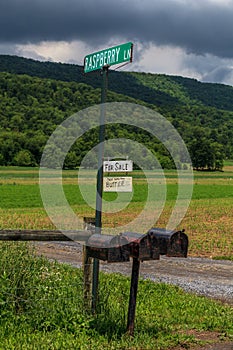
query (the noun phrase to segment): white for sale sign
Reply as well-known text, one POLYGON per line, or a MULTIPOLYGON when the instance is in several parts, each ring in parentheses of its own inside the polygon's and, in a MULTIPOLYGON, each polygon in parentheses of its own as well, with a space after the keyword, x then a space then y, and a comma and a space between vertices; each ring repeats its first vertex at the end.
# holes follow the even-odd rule
POLYGON ((118 161, 104 161, 103 164, 103 171, 106 172, 132 172, 133 170, 133 162, 130 160, 120 160, 118 161))

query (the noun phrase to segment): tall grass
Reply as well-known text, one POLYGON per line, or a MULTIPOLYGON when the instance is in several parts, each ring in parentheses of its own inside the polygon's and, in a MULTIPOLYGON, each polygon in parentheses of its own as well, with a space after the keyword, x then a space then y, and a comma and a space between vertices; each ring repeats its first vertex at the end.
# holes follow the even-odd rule
MULTIPOLYGON (((31 327, 42 330, 54 329, 58 327, 72 327, 72 320, 83 320, 82 295, 82 279, 80 270, 75 271, 69 270, 69 276, 67 272, 63 275, 58 263, 52 263, 43 257, 35 258, 32 249, 28 244, 20 243, 11 243, 3 242, 0 246, 0 293, 1 317, 7 321, 12 318, 17 319, 23 319, 30 322, 31 327), (79 309, 80 315, 76 314, 79 309)), ((64 265, 63 270, 66 270, 64 265)))
POLYGON ((31 245, 5 242, 0 244, 0 349, 47 349, 84 349, 88 350, 119 349, 167 349, 178 345, 188 348, 190 344, 200 343, 198 336, 203 332, 218 332, 219 336, 226 340, 233 337, 233 309, 229 306, 223 305, 217 302, 185 293, 177 287, 140 280, 139 287, 136 317, 135 336, 133 340, 126 333, 126 325, 130 280, 119 274, 100 274, 100 286, 97 313, 93 315, 83 309, 83 278, 81 270, 49 261, 41 257, 35 257, 31 245), (189 334, 194 330, 197 337, 189 334))

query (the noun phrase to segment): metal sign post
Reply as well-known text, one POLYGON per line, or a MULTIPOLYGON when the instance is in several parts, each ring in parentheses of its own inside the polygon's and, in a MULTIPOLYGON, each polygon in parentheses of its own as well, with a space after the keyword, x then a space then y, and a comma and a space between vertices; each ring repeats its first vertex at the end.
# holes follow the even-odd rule
MULTIPOLYGON (((105 105, 107 93, 108 66, 104 66, 102 74, 103 74, 103 80, 101 94, 101 106, 100 123, 99 138, 98 161, 97 185, 96 200, 95 225, 95 233, 101 233, 102 221, 102 206, 103 184, 103 167, 104 151, 105 129, 105 105)), ((92 311, 95 312, 96 308, 98 290, 99 274, 99 260, 95 258, 93 264, 93 272, 92 295, 92 311)))
MULTIPOLYGON (((103 183, 103 166, 104 152, 105 130, 105 107, 107 92, 108 68, 113 65, 120 64, 125 64, 132 62, 133 46, 134 45, 130 42, 119 45, 87 55, 84 59, 84 73, 87 73, 98 70, 102 70, 103 82, 102 80, 101 101, 100 126, 99 135, 98 165, 97 182, 96 201, 95 224, 95 234, 101 234, 102 220, 102 205, 103 183)), ((99 270, 99 260, 95 258, 93 263, 92 304, 92 312, 95 312, 96 308, 98 290, 99 270)))
POLYGON ((98 158, 98 165, 97 182, 96 205, 96 224, 95 222, 96 228, 96 233, 101 233, 102 213, 102 204, 103 182, 103 166, 104 152, 105 130, 105 107, 107 92, 108 66, 104 66, 102 72, 103 78, 101 94, 101 105, 100 124, 99 135, 98 158))

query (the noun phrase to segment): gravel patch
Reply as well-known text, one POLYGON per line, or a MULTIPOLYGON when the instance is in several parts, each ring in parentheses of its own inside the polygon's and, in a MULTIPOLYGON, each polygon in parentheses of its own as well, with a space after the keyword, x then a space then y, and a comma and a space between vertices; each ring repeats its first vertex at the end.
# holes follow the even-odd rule
MULTIPOLYGON (((205 296, 227 302, 233 305, 233 262, 230 261, 188 257, 189 258, 169 258, 164 256, 160 256, 160 260, 148 261, 142 262, 140 268, 140 277, 144 279, 149 279, 155 282, 163 282, 179 286, 185 291, 205 296)), ((49 258, 57 260, 64 263, 68 263, 75 267, 82 267, 82 245, 70 242, 39 242, 35 244, 38 253, 45 255, 49 258)), ((100 269, 105 272, 117 272, 129 276, 131 275, 132 262, 120 263, 108 263, 100 261, 100 269)))

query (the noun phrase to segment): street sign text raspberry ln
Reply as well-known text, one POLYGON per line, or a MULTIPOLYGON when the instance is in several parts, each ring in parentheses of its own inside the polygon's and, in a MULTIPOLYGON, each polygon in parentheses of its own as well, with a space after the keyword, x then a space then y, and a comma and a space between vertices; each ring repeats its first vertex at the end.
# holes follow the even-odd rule
POLYGON ((102 69, 102 67, 106 66, 110 66, 122 63, 132 62, 132 56, 133 46, 132 42, 128 42, 128 43, 123 44, 103 50, 85 56, 84 61, 84 73, 87 73, 96 70, 102 69))

